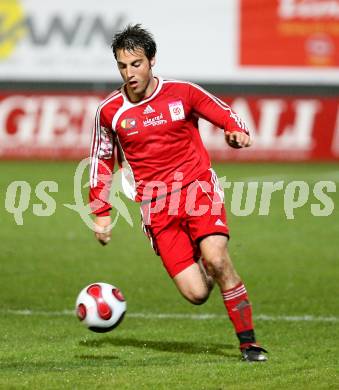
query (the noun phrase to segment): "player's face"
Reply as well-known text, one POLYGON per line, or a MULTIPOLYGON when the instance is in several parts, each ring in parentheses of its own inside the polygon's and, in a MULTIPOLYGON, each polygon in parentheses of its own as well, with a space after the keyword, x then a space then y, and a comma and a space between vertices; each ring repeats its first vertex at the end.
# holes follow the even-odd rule
POLYGON ((149 60, 142 49, 132 52, 123 49, 117 50, 117 63, 121 76, 126 84, 129 96, 132 101, 138 101, 148 96, 153 92, 155 83, 152 72, 152 67, 155 62, 155 58, 149 60))

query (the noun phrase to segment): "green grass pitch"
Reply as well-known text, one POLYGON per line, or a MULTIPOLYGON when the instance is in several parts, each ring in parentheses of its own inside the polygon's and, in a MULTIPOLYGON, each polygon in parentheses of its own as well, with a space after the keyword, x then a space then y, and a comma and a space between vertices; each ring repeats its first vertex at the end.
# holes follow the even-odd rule
MULTIPOLYGON (((339 298, 339 192, 328 193, 335 205, 333 213, 325 218, 311 215, 311 203, 319 203, 311 192, 317 180, 330 180, 339 185, 339 164, 236 164, 214 165, 219 177, 226 176, 228 180, 286 181, 299 180, 307 182, 311 191, 308 203, 295 211, 295 219, 286 219, 283 204, 283 191, 273 194, 269 216, 258 216, 259 196, 253 214, 241 218, 228 211, 228 218, 231 231, 230 251, 236 267, 246 284, 253 306, 258 340, 269 350, 269 361, 264 364, 247 364, 240 361, 237 341, 225 312, 217 287, 206 304, 196 307, 183 300, 150 247, 140 228, 138 206, 126 200, 135 226, 130 226, 122 219, 114 229, 112 241, 107 247, 101 247, 76 213, 62 205, 73 202, 73 174, 77 164, 56 162, 0 162, 0 217, 1 257, 0 282, 1 299, 0 334, 0 388, 7 389, 27 388, 32 389, 215 389, 299 388, 330 389, 338 388, 339 298), (86 285, 97 280, 119 285, 127 300, 128 309, 125 319, 117 329, 107 334, 95 334, 84 328, 71 312, 78 292, 86 285), (23 226, 16 225, 12 214, 5 210, 6 189, 13 180, 27 181, 32 189, 30 202, 23 216, 23 226), (33 191, 42 179, 58 182, 58 192, 51 194, 56 201, 56 210, 52 216, 38 217, 32 212, 34 203, 40 203, 33 191)), ((226 207, 230 210, 232 190, 226 190, 226 207)))

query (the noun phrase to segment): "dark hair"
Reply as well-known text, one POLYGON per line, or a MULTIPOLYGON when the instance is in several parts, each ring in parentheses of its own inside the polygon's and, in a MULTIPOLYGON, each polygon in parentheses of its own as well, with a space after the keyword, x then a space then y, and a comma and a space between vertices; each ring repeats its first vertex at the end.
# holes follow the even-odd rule
POLYGON ((111 47, 113 51, 115 59, 117 59, 117 50, 122 49, 132 52, 142 48, 146 56, 149 60, 155 56, 156 52, 156 44, 152 34, 145 29, 139 24, 134 25, 129 25, 123 30, 114 35, 111 47))

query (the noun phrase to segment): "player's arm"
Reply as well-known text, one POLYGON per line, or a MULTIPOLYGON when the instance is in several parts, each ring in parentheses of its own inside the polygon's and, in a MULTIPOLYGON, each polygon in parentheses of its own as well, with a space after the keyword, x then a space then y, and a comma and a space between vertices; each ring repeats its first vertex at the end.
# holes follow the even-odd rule
POLYGON ((110 241, 111 235, 111 219, 110 215, 111 205, 109 202, 109 196, 115 159, 114 157, 115 141, 112 130, 106 125, 99 108, 96 115, 92 138, 91 155, 90 180, 90 189, 89 194, 90 204, 94 218, 95 236, 102 245, 106 245, 110 241))
POLYGON ((243 120, 235 113, 232 110, 226 103, 203 89, 199 86, 190 83, 190 100, 193 110, 201 117, 212 123, 216 126, 223 129, 225 133, 225 139, 228 145, 234 148, 238 148, 249 147, 251 144, 250 134, 243 120))
POLYGON ((104 216, 100 216, 96 215, 94 220, 95 226, 95 236, 99 242, 103 245, 104 245, 108 244, 111 239, 111 223, 112 223, 110 215, 104 216))

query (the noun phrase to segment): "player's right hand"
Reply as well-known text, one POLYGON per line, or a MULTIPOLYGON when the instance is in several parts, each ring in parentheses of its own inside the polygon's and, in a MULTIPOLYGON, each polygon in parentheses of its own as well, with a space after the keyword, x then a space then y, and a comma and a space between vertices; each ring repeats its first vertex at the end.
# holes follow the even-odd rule
POLYGON ((111 217, 109 216, 96 216, 94 222, 95 235, 98 241, 103 245, 104 245, 108 244, 111 239, 111 226, 110 228, 111 222, 111 217))

